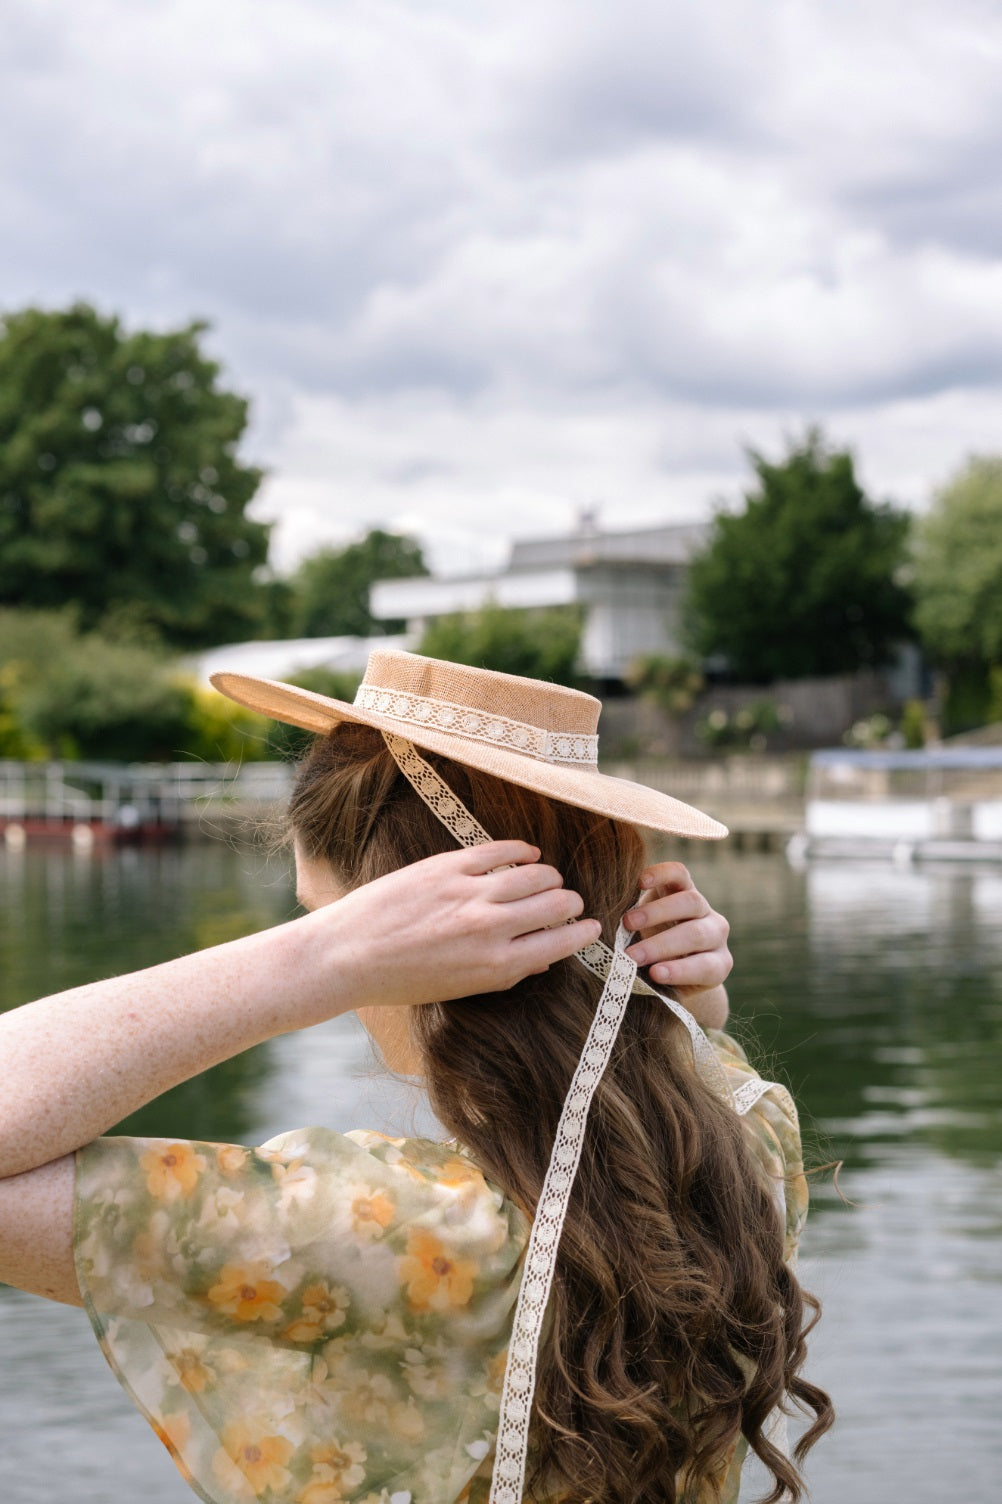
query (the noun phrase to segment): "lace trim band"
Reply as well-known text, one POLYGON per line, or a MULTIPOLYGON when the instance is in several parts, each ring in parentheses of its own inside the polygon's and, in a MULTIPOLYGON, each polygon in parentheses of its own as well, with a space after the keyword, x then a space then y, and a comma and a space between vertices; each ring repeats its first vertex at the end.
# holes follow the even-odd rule
POLYGON ((356 693, 354 704, 356 708, 389 716, 393 719, 483 742, 551 763, 582 767, 598 768, 598 735, 550 732, 535 726, 437 699, 363 684, 356 693))
MULTIPOLYGON (((581 1154, 590 1106, 608 1063, 632 992, 658 996, 689 1032, 696 1069, 711 1088, 742 1115, 774 1084, 751 1079, 733 1093, 716 1053, 692 1014, 673 999, 665 996, 640 979, 626 948, 629 937, 621 922, 613 950, 600 940, 574 953, 577 961, 604 980, 602 994, 563 1106, 527 1246, 502 1391, 490 1504, 522 1504, 540 1335, 555 1272, 558 1247, 581 1154)), ((408 740, 384 731, 383 737, 400 770, 461 846, 472 847, 490 842, 491 837, 408 740)))

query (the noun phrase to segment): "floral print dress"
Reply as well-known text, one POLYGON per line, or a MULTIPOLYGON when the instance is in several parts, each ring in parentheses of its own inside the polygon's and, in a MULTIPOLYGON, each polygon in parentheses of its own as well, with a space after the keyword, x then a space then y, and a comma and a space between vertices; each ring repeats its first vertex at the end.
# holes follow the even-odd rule
MULTIPOLYGON (((500 1392, 529 1222, 455 1145, 312 1128, 281 1135, 259 1148, 168 1140, 105 1137, 77 1152, 75 1254, 81 1293, 102 1349, 119 1380, 169 1450, 187 1483, 208 1504, 487 1504, 500 1392)), ((786 1090, 772 1087, 746 1117, 755 1156, 781 1197, 791 1258, 807 1206, 796 1114, 786 1090)), ((739 1047, 724 1034, 710 1035, 735 1086, 754 1074, 739 1047)), ((736 1500, 743 1446, 722 1464, 722 1504, 736 1500)))

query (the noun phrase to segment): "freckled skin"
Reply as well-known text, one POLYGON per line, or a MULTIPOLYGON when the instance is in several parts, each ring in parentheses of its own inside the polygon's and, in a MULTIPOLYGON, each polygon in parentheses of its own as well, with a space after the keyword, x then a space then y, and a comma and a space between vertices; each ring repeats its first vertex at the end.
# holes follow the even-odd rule
MULTIPOLYGON (((598 924, 581 916, 581 899, 523 842, 497 842, 433 857, 342 896, 324 867, 300 863, 301 898, 312 912, 286 924, 137 973, 92 983, 0 1015, 0 1058, 5 1064, 0 1106, 0 1281, 66 1303, 81 1304, 72 1259, 73 1152, 169 1088, 264 1040, 355 1010, 393 1070, 414 1074, 416 1063, 406 1019, 410 1006, 507 988, 598 938, 598 924)), ((727 1015, 722 983, 730 966, 726 922, 709 908, 680 863, 655 866, 637 923, 653 976, 700 996, 699 1021, 711 1026, 727 1015), (664 960, 672 976, 658 978, 664 960)))

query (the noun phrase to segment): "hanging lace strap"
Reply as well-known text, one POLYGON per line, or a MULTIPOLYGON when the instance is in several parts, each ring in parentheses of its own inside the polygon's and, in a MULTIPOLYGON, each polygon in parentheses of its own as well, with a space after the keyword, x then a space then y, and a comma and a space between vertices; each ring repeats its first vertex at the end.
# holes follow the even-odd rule
POLYGON ((492 1504, 521 1504, 528 1452, 528 1438, 540 1335, 555 1272, 558 1247, 581 1154, 590 1106, 607 1064, 627 1007, 636 974, 636 965, 622 949, 616 950, 587 1039, 563 1104, 551 1156, 538 1201, 526 1251, 523 1275, 516 1308, 501 1399, 491 1498, 492 1504))

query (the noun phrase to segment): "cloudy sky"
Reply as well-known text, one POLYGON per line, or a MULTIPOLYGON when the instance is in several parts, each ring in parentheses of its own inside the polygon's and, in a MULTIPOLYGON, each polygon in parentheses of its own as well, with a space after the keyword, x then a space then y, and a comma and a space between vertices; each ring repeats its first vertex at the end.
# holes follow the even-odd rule
POLYGON ((277 563, 376 523, 414 531, 440 566, 462 570, 500 557, 507 537, 566 529, 582 507, 598 504, 604 525, 699 517, 742 494, 748 443, 774 454, 810 420, 853 448, 872 492, 919 507, 970 451, 1002 449, 1002 4, 993 0, 173 0, 4 0, 0 41, 0 307, 86 298, 136 324, 163 326, 207 316, 228 379, 253 399, 247 454, 271 470, 255 510, 274 520, 277 563))

